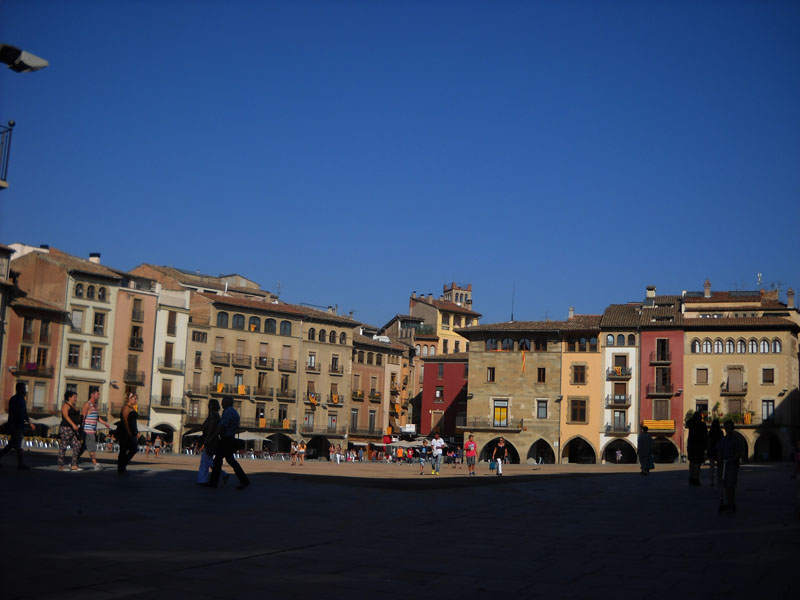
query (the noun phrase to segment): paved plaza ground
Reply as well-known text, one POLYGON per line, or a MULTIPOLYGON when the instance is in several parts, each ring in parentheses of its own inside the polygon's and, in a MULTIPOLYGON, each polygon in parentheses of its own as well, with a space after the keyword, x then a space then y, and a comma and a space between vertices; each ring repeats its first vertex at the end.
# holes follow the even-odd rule
POLYGON ((502 478, 492 476, 483 464, 478 477, 466 477, 466 469, 443 468, 441 476, 419 475, 415 465, 309 463, 300 469, 277 461, 241 461, 253 480, 251 488, 237 492, 234 480, 216 491, 192 484, 197 457, 170 456, 147 460, 137 455, 129 477, 117 477, 111 455, 101 454, 102 471, 57 472, 53 451, 29 452, 30 471, 17 471, 12 457, 6 457, 0 470, 4 546, 0 597, 93 600, 119 598, 175 599, 250 598, 432 598, 439 600, 501 596, 508 598, 800 598, 800 522, 795 515, 799 480, 791 479, 788 464, 743 466, 740 476, 737 514, 717 514, 718 490, 707 486, 688 487, 685 465, 660 465, 646 478, 632 465, 510 465, 502 478))

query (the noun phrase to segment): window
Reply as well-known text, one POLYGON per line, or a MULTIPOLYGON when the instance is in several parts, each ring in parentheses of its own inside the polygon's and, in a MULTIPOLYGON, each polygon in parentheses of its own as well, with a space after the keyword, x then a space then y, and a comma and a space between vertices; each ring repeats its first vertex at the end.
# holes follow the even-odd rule
POLYGON ((43 367, 47 366, 47 362, 48 348, 39 348, 37 351, 37 358, 36 362, 39 367, 43 367))
POLYGON ((758 345, 756 340, 755 339, 751 339, 748 344, 748 352, 752 354, 753 354, 757 353, 758 349, 758 345))
POLYGON ((530 351, 531 347, 530 339, 526 338, 521 338, 519 341, 519 347, 520 351, 530 351))
POLYGON ((587 350, 587 342, 586 338, 583 337, 579 339, 578 345, 578 351, 581 352, 586 352, 587 350))
POLYGON ((264 332, 274 334, 276 331, 276 321, 270 318, 265 320, 264 327, 264 332))
POLYGON ((374 356, 372 352, 368 352, 367 355, 367 364, 373 364, 374 360, 374 356))
POLYGON ((95 295, 95 290, 94 286, 90 285, 87 288, 86 294, 86 298, 89 299, 94 299, 95 295))
POLYGON ((104 335, 104 331, 105 315, 104 313, 94 313, 94 322, 93 331, 95 335, 104 335))
POLYGON ((596 352, 597 350, 597 339, 596 337, 592 337, 589 341, 589 351, 592 352, 596 352))
POLYGON ((620 346, 624 346, 625 338, 623 334, 619 334, 617 337, 617 345, 620 346))
POLYGON ((435 393, 434 402, 440 403, 443 402, 443 394, 444 390, 443 386, 437 386, 435 390, 435 393))
POLYGON ((774 368, 762 368, 762 384, 774 384, 774 368))
POLYGON ((370 433, 375 432, 376 428, 376 410, 370 410, 368 416, 368 429, 370 433))
POLYGON ((691 342, 691 353, 695 354, 700 353, 701 349, 700 341, 696 339, 691 342))
POLYGON ((45 405, 45 400, 46 384, 42 382, 35 382, 33 392, 33 408, 43 409, 45 405))
POLYGON ((487 382, 495 382, 495 367, 487 367, 487 382))
POLYGON ((25 316, 24 318, 23 329, 23 340, 26 341, 32 342, 34 337, 33 330, 33 318, 25 316))
MULTIPOLYGON (((775 353, 781 353, 782 351, 782 345, 780 340, 776 339, 772 341, 772 352, 775 353)), ((41 324, 44 325, 44 322, 41 324)))
POLYGON ((719 354, 723 353, 723 343, 721 339, 716 339, 714 342, 714 353, 719 354))
POLYGON ((339 356, 334 354, 331 358, 331 371, 338 372, 339 372, 339 356))
POLYGON ((773 419, 774 415, 775 405, 775 401, 771 399, 762 400, 762 420, 767 421, 773 419))
POLYGON ((571 338, 567 340, 567 351, 570 352, 575 352, 576 348, 576 343, 574 339, 571 338))
POLYGON ((493 427, 508 427, 508 409, 509 403, 507 399, 495 399, 493 403, 493 427))
POLYGON ((703 353, 707 353, 707 354, 712 352, 712 345, 711 340, 704 340, 703 343, 703 353))
POLYGON ((538 352, 547 352, 547 339, 538 338, 534 340, 534 350, 538 352))
POLYGON ((74 288, 74 296, 78 298, 82 298, 84 294, 84 289, 83 284, 79 283, 77 283, 74 288))
POLYGON ((540 383, 545 383, 546 381, 546 368, 540 366, 537 370, 537 382, 540 383))
POLYGON ((359 409, 351 409, 350 426, 351 430, 358 430, 359 413, 359 409))
POLYGON ((573 398, 569 400, 570 412, 570 421, 572 422, 581 423, 586 422, 587 400, 582 398, 573 398))
POLYGON ((92 347, 91 352, 91 360, 90 365, 91 369, 98 370, 102 370, 103 366, 102 364, 103 352, 103 347, 92 347))
POLYGON ((73 310, 71 317, 71 325, 72 331, 77 332, 82 332, 83 310, 73 310))
POLYGON ((20 346, 20 357, 19 361, 20 365, 26 365, 31 363, 32 346, 20 346))
POLYGON ((737 352, 741 354, 747 353, 746 352, 746 344, 744 340, 740 339, 737 343, 737 352))
POLYGON ((176 311, 168 311, 167 330, 167 335, 173 336, 176 335, 176 323, 177 315, 176 311))
POLYGON ((708 385, 708 368, 698 368, 696 371, 696 383, 699 385, 708 385))
POLYGON ((339 336, 339 344, 342 345, 346 345, 347 341, 347 336, 345 332, 342 332, 339 336))
POLYGON ((201 369, 202 367, 202 352, 200 351, 196 351, 195 354, 194 368, 197 369, 201 369))
POLYGON ((418 343, 415 347, 415 356, 421 356, 421 347, 418 343))
POLYGON ((248 323, 248 330, 251 332, 259 332, 261 323, 260 318, 254 316, 249 318, 248 323))
POLYGON ((315 341, 316 337, 316 332, 315 328, 310 328, 308 331, 308 340, 311 341, 315 341))
POLYGON ((357 362, 363 364, 364 362, 364 352, 362 351, 358 351, 358 358, 357 362))
POLYGON ((759 345, 759 352, 762 353, 769 353, 769 342, 766 340, 761 340, 760 344, 759 345))
POLYGON ((285 336, 292 336, 292 327, 291 322, 287 321, 282 321, 280 325, 280 335, 285 336))
POLYGON ((67 364, 71 367, 78 367, 80 358, 80 345, 76 344, 69 344, 68 351, 68 359, 67 364))
POLYGON ((493 351, 497 350, 498 346, 496 338, 488 338, 485 342, 485 350, 489 351, 493 351))
POLYGON ((376 365, 381 366, 382 366, 383 362, 383 356, 381 353, 377 353, 376 356, 376 365))
POLYGON ((704 415, 708 415, 708 400, 704 400, 698 399, 696 401, 696 405, 695 412, 698 412, 704 415))
POLYGON ((106 288, 101 286, 98 290, 98 300, 101 301, 105 301, 106 299, 106 288))
POLYGON ((445 340, 447 339, 443 340, 443 352, 444 354, 448 354, 449 350, 448 348, 448 344, 449 340, 445 340))
POLYGON ((337 335, 335 331, 330 331, 328 338, 329 343, 334 344, 336 343, 337 339, 337 335))
POLYGON ((537 399, 537 419, 547 419, 548 409, 548 401, 543 399, 537 399))
POLYGON ((454 351, 455 353, 459 353, 460 351, 460 342, 461 341, 458 340, 454 341, 454 351))
POLYGON ((39 343, 44 344, 50 344, 50 321, 46 320, 42 320, 40 326, 39 343))
POLYGON ((242 330, 244 329, 245 319, 244 315, 239 314, 235 314, 232 319, 232 329, 242 330))
POLYGON ((609 346, 614 346, 614 335, 612 334, 608 334, 606 340, 606 345, 609 346))
POLYGON ((224 312, 219 312, 217 315, 217 327, 224 328, 228 328, 228 313, 224 312))
POLYGON ((325 342, 326 340, 326 336, 327 334, 325 329, 320 329, 319 331, 318 338, 320 342, 325 342))
POLYGON ((572 384, 586 384, 586 365, 573 365, 572 367, 573 379, 572 384))
POLYGON ((634 346, 636 345, 635 340, 635 336, 634 334, 630 334, 628 337, 628 345, 630 346, 634 346))
POLYGON ((438 375, 437 375, 439 379, 442 379, 444 374, 444 365, 443 363, 439 363, 438 366, 438 375))
POLYGON ((514 348, 514 344, 513 339, 507 337, 502 340, 502 350, 505 351, 513 351, 514 348))
POLYGON ((669 420, 669 400, 663 399, 656 399, 653 403, 653 412, 655 420, 669 420))
POLYGON ((733 340, 731 339, 727 339, 729 340, 726 340, 725 352, 729 354, 733 354, 735 351, 735 345, 733 340))
POLYGON ((193 331, 192 334, 192 341, 203 343, 207 343, 207 332, 193 331))

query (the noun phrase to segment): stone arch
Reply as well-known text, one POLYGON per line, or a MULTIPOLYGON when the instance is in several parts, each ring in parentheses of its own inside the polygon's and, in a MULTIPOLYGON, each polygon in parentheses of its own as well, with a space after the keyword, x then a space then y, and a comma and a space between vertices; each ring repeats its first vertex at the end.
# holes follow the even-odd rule
POLYGON ((601 451, 602 458, 609 464, 616 464, 617 460, 616 453, 617 449, 621 451, 620 464, 632 464, 637 462, 637 453, 636 449, 628 439, 619 438, 609 441, 601 451))
POLYGON ((315 436, 306 442, 306 459, 311 460, 321 458, 329 458, 329 452, 330 442, 325 436, 315 436))
POLYGON ((543 439, 539 438, 529 449, 527 455, 527 462, 537 464, 555 464, 555 452, 549 443, 543 439))
POLYGON ((654 462, 663 464, 668 463, 673 463, 678 462, 680 454, 679 450, 675 443, 672 439, 661 436, 653 438, 653 446, 654 462))
POLYGON ((770 432, 766 432, 760 434, 755 441, 754 446, 753 457, 754 461, 778 461, 782 460, 782 445, 778 436, 770 432))
POLYGON ((507 454, 509 463, 516 464, 520 463, 520 457, 518 452, 514 445, 506 438, 504 436, 498 436, 484 445, 479 454, 479 461, 483 462, 487 462, 491 460, 492 454, 497 443, 500 438, 501 437, 505 440, 507 448, 507 454))
POLYGON ((592 444, 582 436, 577 435, 567 440, 563 447, 561 455, 562 462, 591 464, 597 463, 597 454, 592 444))
POLYGON ((291 448, 292 438, 283 433, 276 433, 269 435, 267 439, 271 440, 270 449, 271 453, 289 453, 291 448))

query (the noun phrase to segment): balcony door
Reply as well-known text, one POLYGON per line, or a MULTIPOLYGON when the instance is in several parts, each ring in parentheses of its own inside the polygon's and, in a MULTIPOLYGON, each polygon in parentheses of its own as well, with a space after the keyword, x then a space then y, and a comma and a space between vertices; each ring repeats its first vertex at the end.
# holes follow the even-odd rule
POLYGON ((734 392, 739 392, 743 391, 743 371, 741 367, 728 367, 728 390, 734 392))
POLYGON ((493 427, 508 427, 508 399, 503 399, 501 400, 494 400, 493 413, 493 427))

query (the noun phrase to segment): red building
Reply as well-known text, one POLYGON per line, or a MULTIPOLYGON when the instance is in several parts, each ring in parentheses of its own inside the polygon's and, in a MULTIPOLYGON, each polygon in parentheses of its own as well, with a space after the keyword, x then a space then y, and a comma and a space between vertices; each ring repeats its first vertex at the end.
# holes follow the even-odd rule
POLYGON ((683 333, 680 296, 655 296, 655 287, 649 287, 642 311, 640 342, 640 417, 642 424, 647 425, 654 440, 654 449, 657 462, 673 462, 677 460, 683 447, 684 423, 682 391, 683 379, 683 333))
POLYGON ((424 366, 424 377, 420 425, 420 433, 427 436, 437 432, 448 441, 456 441, 456 426, 460 420, 466 420, 467 402, 468 352, 454 354, 440 355, 423 358, 424 366))

